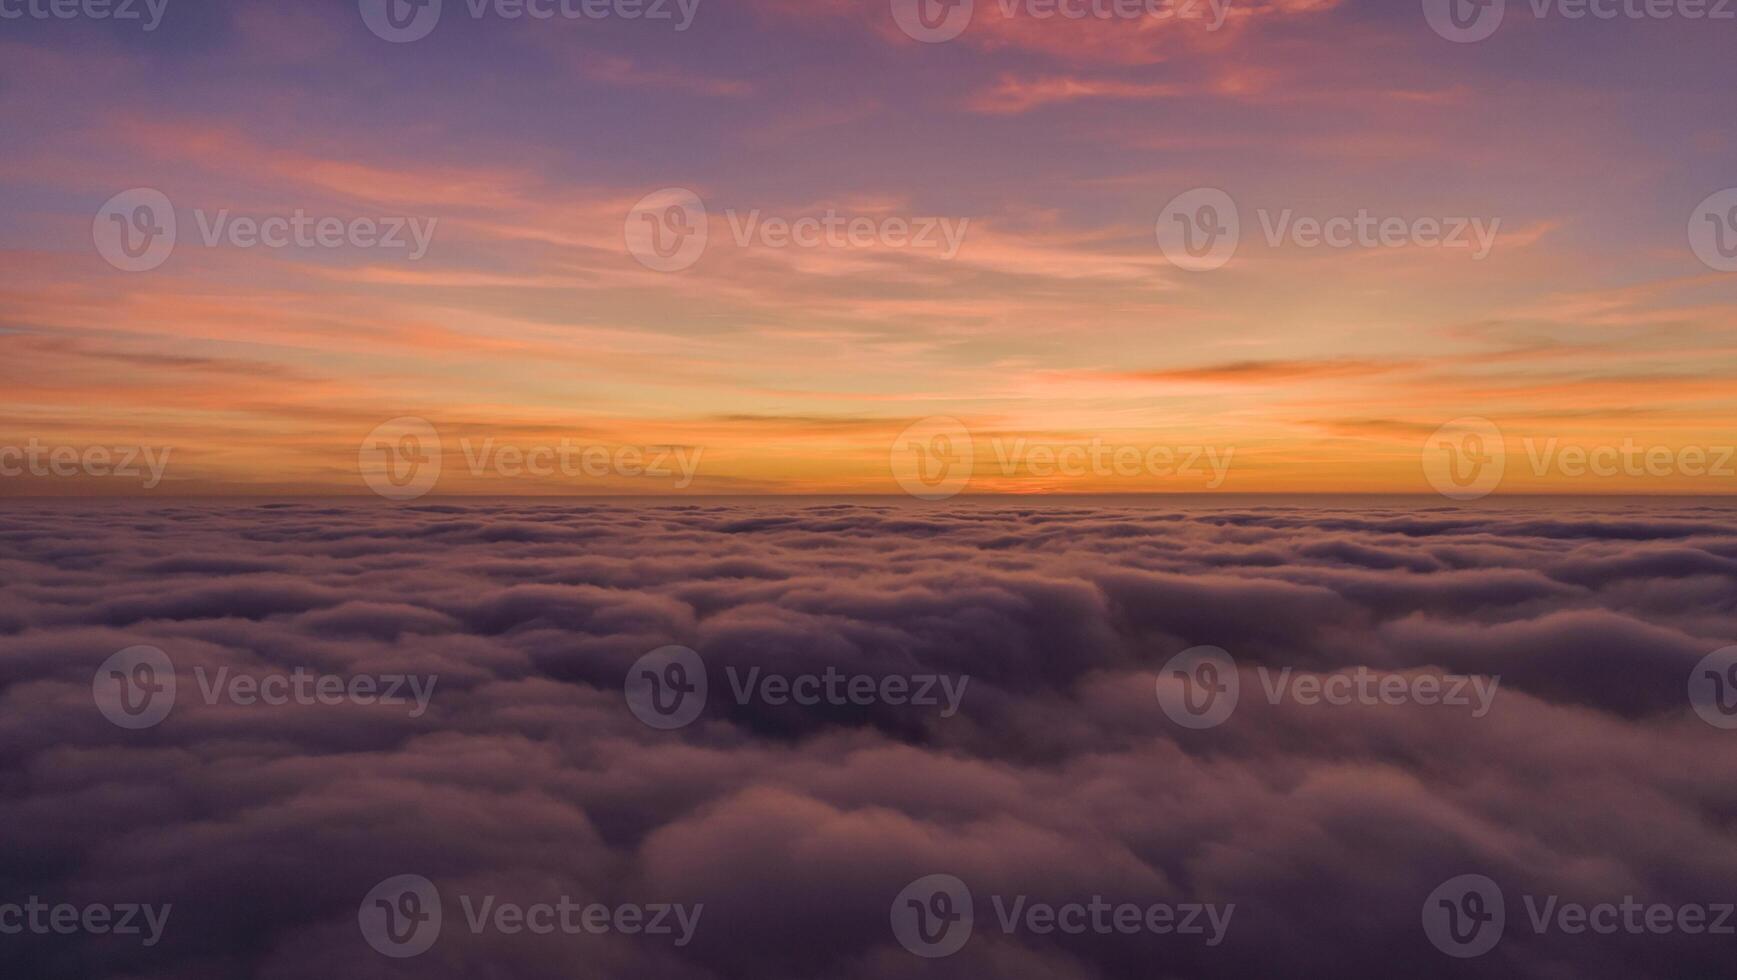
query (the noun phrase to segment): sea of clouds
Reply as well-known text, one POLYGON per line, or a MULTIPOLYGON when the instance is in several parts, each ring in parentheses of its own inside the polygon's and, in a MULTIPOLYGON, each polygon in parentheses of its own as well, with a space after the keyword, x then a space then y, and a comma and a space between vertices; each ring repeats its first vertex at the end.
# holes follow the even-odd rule
POLYGON ((1472 509, 1394 500, 1299 502, 958 501, 933 507, 865 501, 629 503, 482 500, 421 506, 365 502, 11 502, 0 519, 0 902, 173 903, 159 943, 92 933, 0 935, 5 976, 175 978, 443 977, 828 978, 1678 977, 1730 975, 1731 936, 1534 932, 1519 896, 1672 904, 1737 902, 1737 736, 1698 717, 1684 691, 1698 661, 1737 640, 1737 506, 1711 503, 1530 503, 1472 509), (1235 905, 1234 921, 1216 946, 1196 936, 1002 931, 988 899, 1235 905), (678 903, 705 908, 688 944, 616 931, 575 935, 469 929, 459 896, 509 902, 678 903), (1447 704, 1337 704, 1266 698, 1261 678, 1330 674, 1363 667, 1382 675, 1501 678, 1485 714, 1447 704), (732 679, 765 674, 970 678, 954 713, 907 703, 799 703, 735 697, 732 679), (1432 946, 1419 919, 1431 890, 1459 874, 1485 874, 1508 890, 1509 934, 1486 956, 1461 961, 1432 946), (978 896, 976 932, 952 957, 921 959, 899 944, 888 915, 902 888, 929 874, 955 875, 978 896), (203 695, 212 678, 300 672, 324 676, 419 677, 431 686, 423 708, 356 699, 276 705, 203 695), (358 908, 379 882, 407 873, 428 878, 446 904, 440 938, 414 959, 382 956, 358 927, 358 908), (93 677, 115 652, 143 645, 165 652, 179 681, 173 711, 149 728, 113 725, 93 699, 93 677), (1242 684, 1236 712, 1213 727, 1185 728, 1162 711, 1157 692, 1172 656, 1206 644, 1233 656, 1242 684), (696 721, 667 731, 641 722, 623 692, 637 661, 670 644, 702 657, 711 690, 696 721))

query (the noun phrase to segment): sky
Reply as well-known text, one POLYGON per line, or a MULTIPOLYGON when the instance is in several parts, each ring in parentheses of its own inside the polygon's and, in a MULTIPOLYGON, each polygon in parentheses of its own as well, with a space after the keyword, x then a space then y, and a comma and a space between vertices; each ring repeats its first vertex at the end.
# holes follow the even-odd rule
POLYGON ((434 434, 413 447, 442 461, 436 493, 901 493, 905 469, 965 457, 970 480, 937 492, 1434 492, 1434 446, 1506 460, 1496 493, 1727 493, 1733 485, 1736 266, 1737 138, 1730 128, 1737 21, 1686 17, 1695 4, 1653 6, 1667 16, 1571 17, 1575 6, 1512 1, 1488 38, 1444 38, 1431 3, 1300 0, 1157 6, 1146 17, 1048 16, 1043 0, 980 0, 956 38, 928 37, 904 0, 697 0, 517 8, 456 0, 397 35, 375 2, 131 4, 141 21, 51 16, 44 0, 0 0, 0 468, 0 493, 367 494, 371 447, 401 452, 405 427, 434 434), (106 478, 90 447, 169 452, 159 480, 106 478), (117 234, 161 232, 165 210, 176 228, 167 254, 117 253, 117 234), (307 224, 279 248, 250 240, 250 223, 307 224), (26 462, 30 448, 79 452, 78 473, 26 462), (1235 252, 1193 253, 1194 232, 1235 252))

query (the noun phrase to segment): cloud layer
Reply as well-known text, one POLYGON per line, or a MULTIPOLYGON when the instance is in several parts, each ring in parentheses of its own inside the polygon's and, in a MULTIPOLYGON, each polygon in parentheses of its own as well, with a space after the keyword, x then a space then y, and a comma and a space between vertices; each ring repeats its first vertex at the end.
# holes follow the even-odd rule
POLYGON ((20 975, 165 978, 449 976, 714 978, 1436 976, 1714 976, 1729 962, 1728 936, 1533 934, 1520 901, 1737 902, 1737 750, 1690 709, 1684 686, 1699 659, 1737 640, 1737 537, 1729 504, 1522 504, 1478 510, 1378 499, 1342 502, 1084 503, 703 502, 634 506, 518 500, 394 507, 377 502, 27 504, 0 515, 0 901, 174 903, 162 943, 148 949, 121 937, 0 936, 20 975), (459 899, 704 904, 694 939, 471 933, 459 899), (1221 945, 1188 936, 1003 933, 990 898, 1236 905, 1221 945), (1262 677, 1321 675, 1363 666, 1386 676, 1501 675, 1486 715, 1451 705, 1315 704, 1265 697, 1262 677), (758 675, 969 676, 957 715, 915 704, 737 702, 731 678, 758 675), (438 676, 425 714, 388 704, 248 704, 202 691, 219 669, 233 675, 438 676), (1448 877, 1487 874, 1508 894, 1508 935, 1482 960, 1457 961, 1432 948, 1419 924, 1425 897, 1448 877), (901 949, 888 923, 892 898, 917 877, 956 874, 977 896, 977 930, 954 957, 930 962, 901 949), (372 950, 357 925, 358 903, 384 878, 423 874, 442 896, 446 923, 428 953, 398 962, 372 950), (143 643, 174 660, 179 693, 166 721, 136 732, 110 724, 92 701, 92 674, 114 652, 143 643), (639 657, 673 643, 702 656, 711 692, 697 722, 670 732, 647 727, 630 711, 622 687, 639 657), (1169 658, 1200 644, 1223 648, 1240 666, 1241 701, 1223 725, 1192 731, 1167 718, 1155 693, 1169 658))

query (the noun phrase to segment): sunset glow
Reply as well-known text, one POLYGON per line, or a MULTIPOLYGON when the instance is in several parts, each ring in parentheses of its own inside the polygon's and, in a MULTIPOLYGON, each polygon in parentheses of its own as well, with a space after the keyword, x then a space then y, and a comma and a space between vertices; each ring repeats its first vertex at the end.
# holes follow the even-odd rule
MULTIPOLYGON (((155 31, 17 20, 0 33, 7 152, 0 170, 0 419, 15 444, 173 446, 167 492, 365 494, 355 461, 362 437, 389 419, 425 418, 442 434, 442 493, 665 493, 658 480, 507 476, 465 465, 460 446, 680 445, 704 452, 689 493, 896 493, 887 460, 904 428, 927 417, 957 418, 976 438, 975 492, 1429 492, 1418 458, 1432 432, 1455 418, 1489 418, 1508 439, 1504 492, 1729 492, 1731 478, 1622 465, 1599 479, 1566 475, 1554 456, 1631 443, 1641 451, 1717 450, 1733 441, 1736 277, 1699 261, 1689 238, 1696 204, 1737 181, 1737 141, 1722 110, 1729 38, 1682 20, 1642 24, 1509 18, 1488 42, 1454 45, 1433 33, 1414 5, 1268 0, 1161 20, 1045 19, 986 2, 954 43, 914 41, 882 2, 751 0, 693 9, 693 22, 510 18, 452 1, 438 29, 412 45, 383 42, 354 13, 306 4, 180 4, 155 31), (1220 485, 1185 474, 1055 473, 1006 456, 1017 441, 1029 446, 1222 447, 1235 461, 1220 485), (150 272, 120 272, 93 247, 92 219, 112 196, 140 187, 162 192, 180 222, 174 254, 150 272), (1241 211, 1241 245, 1222 268, 1185 272, 1158 242, 1166 202, 1202 186, 1224 190, 1241 211), (657 272, 630 249, 635 203, 667 187, 704 201, 707 245, 691 267, 657 272), (307 220, 409 222, 405 248, 261 246, 233 221, 307 220), (792 245, 778 228, 832 215, 838 236, 792 245)), ((110 482, 8 480, 13 492, 125 492, 110 482)))

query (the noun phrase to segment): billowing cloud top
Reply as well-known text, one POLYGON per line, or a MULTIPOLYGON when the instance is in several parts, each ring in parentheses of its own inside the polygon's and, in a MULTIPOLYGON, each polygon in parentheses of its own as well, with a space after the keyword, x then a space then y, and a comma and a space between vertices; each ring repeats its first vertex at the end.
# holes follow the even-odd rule
POLYGON ((1733 640, 1737 539, 1729 506, 1514 505, 1480 510, 1349 498, 1341 503, 1051 504, 716 503, 637 507, 546 502, 14 505, 0 519, 0 826, 0 902, 171 904, 159 943, 86 935, 0 935, 10 969, 22 976, 144 977, 892 977, 1715 976, 1727 969, 1729 936, 1534 931, 1526 902, 1712 905, 1737 901, 1733 734, 1698 717, 1685 692, 1698 663, 1733 640), (1222 936, 1003 930, 1002 915, 1025 902, 1235 907, 1222 936), (477 908, 560 901, 704 907, 689 936, 505 932, 477 908), (1488 876, 1507 896, 1507 934, 1483 958, 1458 960, 1432 945, 1420 920, 1433 889, 1466 873, 1488 876), (976 898, 975 931, 949 959, 923 959, 902 948, 888 917, 902 888, 931 874, 955 875, 976 898), (371 889, 402 874, 426 877, 445 913, 437 938, 414 960, 381 955, 357 923, 371 889), (122 728, 93 700, 111 656, 142 645, 163 651, 178 683, 156 723, 122 728), (643 724, 628 696, 643 656, 671 645, 691 649, 710 691, 686 725, 643 724), (1208 726, 1175 721, 1172 657, 1202 645, 1223 650, 1242 689, 1233 712, 1208 726), (825 676, 828 671, 865 679, 865 692, 937 677, 959 697, 781 700, 747 678, 825 676), (298 672, 353 682, 408 678, 401 697, 261 700, 246 693, 298 672), (1412 693, 1465 680, 1465 698, 1440 703, 1320 700, 1305 686, 1364 673, 1412 693))

